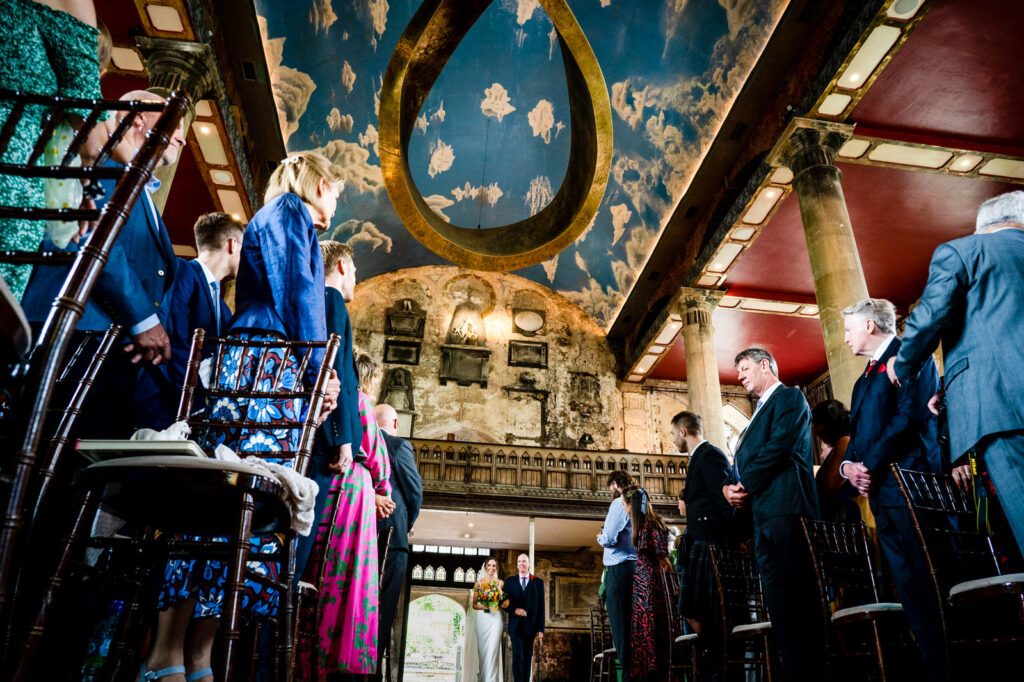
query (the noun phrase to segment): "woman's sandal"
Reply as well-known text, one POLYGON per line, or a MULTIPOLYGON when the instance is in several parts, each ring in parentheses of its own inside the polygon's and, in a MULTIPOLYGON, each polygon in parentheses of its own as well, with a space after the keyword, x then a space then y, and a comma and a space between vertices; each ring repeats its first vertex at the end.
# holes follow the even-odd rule
POLYGON ((212 668, 209 667, 196 671, 186 676, 186 682, 196 682, 204 677, 213 675, 212 668))
POLYGON ((184 666, 173 666, 154 671, 147 671, 145 664, 142 664, 139 677, 137 682, 147 682, 164 678, 176 674, 185 674, 185 670, 184 666))

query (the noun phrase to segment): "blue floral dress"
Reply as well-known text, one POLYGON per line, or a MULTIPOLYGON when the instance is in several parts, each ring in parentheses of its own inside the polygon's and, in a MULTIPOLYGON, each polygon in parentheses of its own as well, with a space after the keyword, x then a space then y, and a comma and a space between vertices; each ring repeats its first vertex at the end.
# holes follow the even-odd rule
MULTIPOLYGON (((166 563, 163 585, 157 607, 163 609, 187 598, 195 598, 194 618, 217 617, 222 613, 228 564, 217 560, 171 560, 166 563)), ((297 390, 300 383, 297 372, 299 361, 292 353, 284 360, 284 348, 249 348, 243 357, 241 347, 234 347, 225 355, 218 382, 218 388, 270 391, 284 361, 281 391, 297 390)), ((292 467, 292 458, 276 458, 262 454, 297 450, 301 429, 250 428, 234 432, 212 429, 192 435, 207 452, 222 444, 234 450, 242 457, 258 454, 266 461, 292 467)), ((209 401, 206 414, 210 420, 237 420, 244 414, 245 420, 266 423, 287 421, 300 423, 305 417, 307 405, 303 399, 285 399, 221 397, 209 401)), ((279 599, 278 591, 246 578, 242 606, 245 617, 255 614, 272 616, 276 613, 279 599)), ((248 561, 247 570, 275 581, 279 579, 280 565, 276 562, 248 561)), ((282 548, 276 536, 251 538, 252 551, 259 553, 275 553, 282 548)), ((255 340, 278 340, 279 337, 242 332, 233 336, 255 340)), ((216 540, 227 541, 226 536, 216 540)))

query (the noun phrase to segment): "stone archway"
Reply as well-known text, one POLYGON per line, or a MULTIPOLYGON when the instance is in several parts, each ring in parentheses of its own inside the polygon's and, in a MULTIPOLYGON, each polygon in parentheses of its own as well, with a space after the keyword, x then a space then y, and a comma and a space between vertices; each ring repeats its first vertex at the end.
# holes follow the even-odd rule
POLYGON ((403 653, 403 679, 412 682, 468 682, 475 679, 475 642, 466 636, 469 631, 469 590, 412 586, 410 590, 407 616, 405 620, 405 645, 403 653), (468 652, 468 645, 472 645, 474 651, 468 652))

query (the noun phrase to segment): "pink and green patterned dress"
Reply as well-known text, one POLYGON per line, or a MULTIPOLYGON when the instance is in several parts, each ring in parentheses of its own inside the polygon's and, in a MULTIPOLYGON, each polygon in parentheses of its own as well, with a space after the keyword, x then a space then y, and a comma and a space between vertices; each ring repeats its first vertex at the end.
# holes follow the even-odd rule
POLYGON ((364 429, 362 444, 355 461, 346 474, 334 476, 323 522, 328 521, 337 495, 342 495, 335 518, 320 525, 309 568, 319 579, 319 604, 313 652, 303 651, 302 679, 321 679, 333 672, 372 674, 376 669, 378 621, 378 562, 375 494, 390 495, 390 465, 385 442, 376 421, 370 399, 360 391, 359 396, 360 415, 364 429))

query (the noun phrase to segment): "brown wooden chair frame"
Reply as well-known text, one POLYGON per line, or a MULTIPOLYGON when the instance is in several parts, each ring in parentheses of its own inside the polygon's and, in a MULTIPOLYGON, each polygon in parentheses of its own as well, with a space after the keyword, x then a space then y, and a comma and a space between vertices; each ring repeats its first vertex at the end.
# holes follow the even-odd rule
MULTIPOLYGON (((278 679, 290 681, 293 654, 292 627, 295 605, 293 585, 295 532, 290 528, 291 512, 284 503, 284 488, 263 474, 237 471, 226 464, 188 472, 188 484, 221 491, 237 501, 237 518, 233 521, 216 518, 217 530, 205 527, 212 514, 204 514, 202 525, 175 526, 174 519, 182 510, 163 511, 160 504, 131 520, 144 529, 128 542, 109 538, 88 538, 88 525, 102 500, 110 506, 112 495, 129 495, 128 506, 137 513, 145 504, 152 490, 167 484, 176 463, 161 462, 147 463, 143 457, 96 464, 78 473, 75 486, 82 490, 80 508, 43 604, 31 628, 15 680, 31 680, 32 659, 46 633, 48 611, 59 599, 65 576, 78 552, 88 546, 110 548, 127 545, 149 566, 133 588, 102 674, 112 679, 126 679, 135 674, 134 656, 140 647, 147 628, 139 626, 144 604, 155 600, 159 576, 151 567, 170 558, 220 558, 230 562, 219 635, 221 643, 217 679, 233 680, 240 649, 240 619, 247 560, 272 561, 281 563, 281 576, 277 581, 249 574, 249 578, 280 591, 276 630, 279 642, 277 647, 278 679), (249 540, 253 533, 265 531, 283 534, 283 551, 270 554, 251 554, 249 540), (174 533, 218 535, 223 529, 231 528, 229 542, 167 540, 174 533)), ((202 429, 225 430, 250 428, 301 429, 297 450, 253 453, 249 454, 275 458, 293 457, 295 472, 304 475, 310 455, 318 417, 341 338, 333 334, 328 342, 262 341, 247 339, 208 339, 218 344, 210 388, 197 388, 200 363, 206 338, 203 329, 196 329, 177 417, 193 426, 193 434, 202 429), (242 389, 237 382, 231 390, 218 387, 226 347, 241 347, 243 358, 247 349, 262 349, 257 368, 262 371, 270 348, 304 349, 296 376, 306 378, 314 349, 325 349, 322 364, 308 390, 282 390, 283 369, 278 371, 270 391, 242 389), (236 420, 212 420, 202 412, 191 414, 196 393, 210 397, 229 395, 241 398, 301 398, 309 401, 304 420, 293 422, 253 423, 241 416, 236 420)))
POLYGON ((699 635, 695 633, 685 634, 683 625, 685 621, 681 613, 677 613, 678 599, 673 599, 668 584, 669 579, 674 581, 677 590, 681 589, 682 572, 664 573, 665 583, 664 587, 668 604, 669 618, 670 653, 669 664, 670 675, 687 675, 686 679, 694 680, 696 675, 699 640, 699 635))
MULTIPOLYGON (((49 111, 27 163, 0 163, 0 174, 36 178, 54 177, 86 180, 117 179, 117 185, 102 211, 74 209, 50 209, 0 206, 0 217, 37 219, 98 220, 97 226, 83 248, 74 257, 69 274, 35 344, 14 420, 14 432, 10 434, 11 454, 2 462, 5 503, 4 521, 0 533, 0 613, 5 623, 8 615, 8 595, 13 581, 12 568, 17 566, 18 543, 25 521, 28 488, 36 469, 36 457, 55 380, 74 331, 98 277, 133 206, 188 107, 188 96, 176 91, 164 102, 81 100, 0 90, 0 99, 12 102, 12 107, 0 130, 0 158, 5 152, 27 106, 43 106, 49 111), (160 112, 159 118, 131 163, 121 168, 102 165, 129 128, 136 113, 160 112), (59 167, 35 166, 57 126, 69 108, 89 111, 59 167), (105 111, 119 111, 127 113, 93 164, 74 168, 69 163, 105 111)), ((31 254, 6 253, 7 262, 30 262, 31 254)), ((5 660, 10 653, 5 646, 5 660)))
POLYGON ((767 682, 777 679, 778 661, 761 581, 754 558, 750 552, 713 545, 710 549, 711 562, 722 615, 723 668, 723 680, 743 679, 744 675, 730 676, 729 672, 733 666, 747 666, 758 663, 764 667, 767 682), (747 629, 743 626, 766 624, 767 627, 747 629), (749 645, 754 655, 750 657, 744 656, 749 645))

